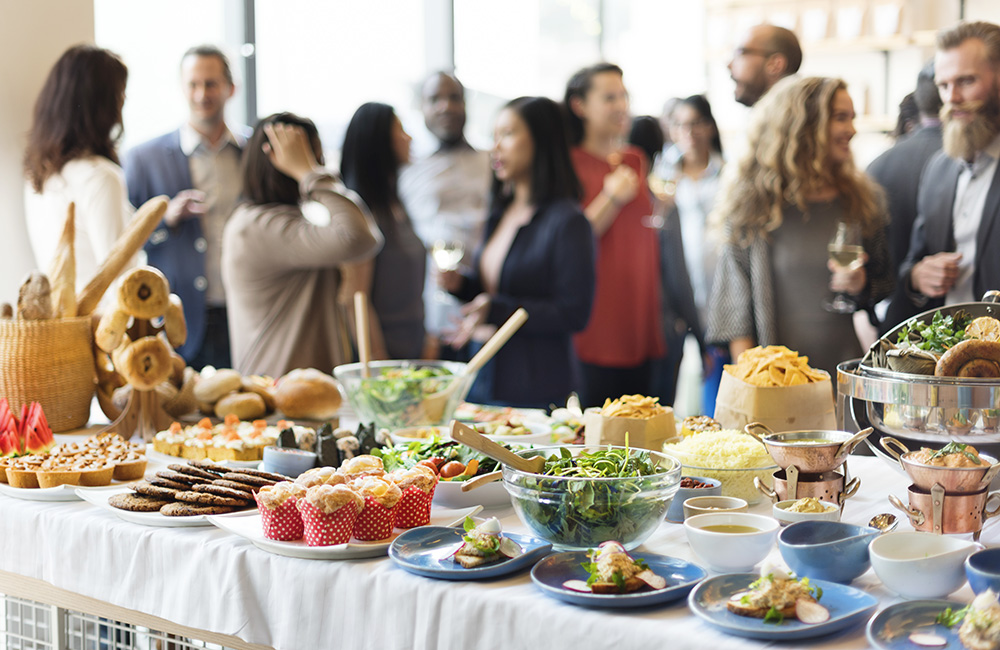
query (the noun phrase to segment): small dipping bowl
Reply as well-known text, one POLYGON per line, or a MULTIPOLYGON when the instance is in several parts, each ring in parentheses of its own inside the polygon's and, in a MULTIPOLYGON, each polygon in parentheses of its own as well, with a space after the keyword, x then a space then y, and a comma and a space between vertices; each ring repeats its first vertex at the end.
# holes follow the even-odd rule
POLYGON ((977 550, 982 548, 982 544, 925 532, 901 531, 882 535, 873 540, 869 547, 871 563, 877 575, 887 588, 907 599, 928 599, 943 598, 962 587, 966 580, 964 565, 966 558, 977 550))
POLYGON ((694 481, 706 486, 697 488, 689 487, 679 487, 667 511, 666 520, 670 522, 679 523, 683 522, 686 516, 682 506, 687 499, 705 496, 717 496, 721 495, 721 481, 716 479, 699 477, 686 477, 682 479, 682 483, 689 478, 694 481))
POLYGON ((681 504, 685 520, 689 517, 706 514, 740 513, 748 511, 748 504, 746 500, 737 497, 715 496, 697 496, 689 498, 681 504))
POLYGON ((777 521, 770 517, 740 512, 689 516, 684 523, 687 538, 693 552, 708 568, 719 573, 748 572, 766 557, 773 547, 779 526, 777 521), (715 527, 729 528, 734 532, 726 532, 715 527))
POLYGON ((788 508, 797 503, 798 499, 791 499, 789 500, 779 501, 772 506, 772 516, 780 522, 782 526, 802 521, 840 521, 842 510, 840 506, 833 502, 820 500, 819 503, 828 510, 824 512, 797 512, 789 511, 788 508))
POLYGON ((973 553, 966 559, 964 564, 966 577, 974 593, 978 594, 990 588, 995 592, 1000 593, 1000 547, 995 548, 989 548, 973 553))
POLYGON ((781 555, 791 570, 798 576, 818 579, 847 584, 870 569, 869 545, 881 532, 876 528, 855 525, 834 521, 801 521, 790 525, 778 533, 778 544, 781 555))
POLYGON ((294 478, 316 465, 317 457, 315 453, 298 449, 269 446, 263 449, 263 463, 264 471, 280 474, 294 478))

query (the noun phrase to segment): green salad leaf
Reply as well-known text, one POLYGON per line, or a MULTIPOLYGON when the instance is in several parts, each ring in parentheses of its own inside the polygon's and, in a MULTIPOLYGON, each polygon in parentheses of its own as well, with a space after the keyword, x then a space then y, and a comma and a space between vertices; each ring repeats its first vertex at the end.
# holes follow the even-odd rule
POLYGON ((456 375, 446 368, 431 366, 421 367, 384 369, 379 376, 362 379, 353 399, 359 402, 359 411, 371 412, 380 426, 395 429, 419 425, 427 421, 423 407, 423 400, 429 395, 440 392, 449 386, 456 379, 456 375))
MULTIPOLYGON (((479 464, 476 476, 488 473, 498 469, 498 462, 472 449, 454 441, 442 441, 438 436, 429 441, 415 441, 378 449, 373 449, 371 453, 381 458, 386 472, 411 468, 421 461, 439 457, 445 462, 458 461, 466 465, 473 459, 477 460, 479 464)), ((451 480, 467 480, 473 476, 461 476, 451 480)), ((497 443, 511 449, 512 447, 504 443, 497 443)))

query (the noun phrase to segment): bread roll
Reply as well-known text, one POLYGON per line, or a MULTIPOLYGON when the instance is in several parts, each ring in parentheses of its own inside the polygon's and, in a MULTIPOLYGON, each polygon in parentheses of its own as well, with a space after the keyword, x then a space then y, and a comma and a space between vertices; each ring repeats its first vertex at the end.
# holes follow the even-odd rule
POLYGON ((153 319, 164 315, 169 304, 169 285, 164 275, 157 269, 148 266, 134 269, 124 276, 118 290, 118 307, 137 319, 153 319))
POLYGON ((120 344, 124 336, 127 329, 130 317, 128 313, 119 309, 114 309, 103 314, 95 331, 95 341, 98 347, 106 352, 110 352, 116 349, 120 344))
POLYGON ((313 368, 292 370, 279 380, 275 398, 277 408, 286 416, 293 419, 324 420, 334 416, 340 407, 342 398, 334 378, 313 368))
POLYGON ((18 318, 24 320, 38 320, 51 319, 53 315, 51 299, 51 290, 48 277, 42 273, 36 272, 30 272, 19 289, 18 306, 18 318))
POLYGON ((228 393, 240 390, 242 383, 242 375, 234 369, 222 369, 209 376, 203 375, 194 390, 195 398, 201 403, 213 404, 228 393))
POLYGON ((276 408, 274 381, 269 378, 258 375, 251 375, 242 378, 242 391, 253 393, 260 395, 264 401, 268 413, 273 412, 276 408))
POLYGON ((253 420, 264 416, 266 412, 266 407, 262 397, 254 393, 232 393, 221 398, 215 405, 215 415, 220 418, 224 418, 232 413, 242 420, 253 420))

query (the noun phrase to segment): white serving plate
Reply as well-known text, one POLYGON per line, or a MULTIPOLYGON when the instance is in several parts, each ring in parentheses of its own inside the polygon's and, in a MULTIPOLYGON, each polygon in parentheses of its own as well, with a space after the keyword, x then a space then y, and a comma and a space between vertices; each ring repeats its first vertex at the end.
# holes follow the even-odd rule
POLYGON ((19 488, 13 487, 6 483, 0 483, 0 494, 24 500, 54 502, 78 501, 82 498, 77 494, 77 490, 98 493, 107 493, 108 490, 112 490, 126 486, 126 483, 114 482, 110 485, 91 487, 75 485, 64 485, 48 488, 19 488))
MULTIPOLYGON (((183 517, 174 517, 162 515, 158 512, 132 512, 113 507, 108 502, 109 497, 122 493, 131 492, 131 488, 119 485, 97 490, 90 488, 77 488, 76 493, 79 498, 90 503, 113 513, 122 520, 142 525, 160 527, 186 527, 207 526, 212 524, 206 519, 207 515, 198 515, 183 517)), ((220 517, 245 516, 258 513, 252 509, 214 516, 220 517)))
MULTIPOLYGON (((353 541, 343 544, 328 546, 308 546, 304 540, 290 541, 277 541, 264 537, 260 513, 253 510, 252 514, 241 517, 230 517, 213 515, 205 517, 208 522, 226 531, 245 538, 260 549, 280 555, 302 559, 333 560, 367 558, 387 555, 391 542, 405 530, 396 528, 389 539, 369 542, 353 541)), ((432 506, 430 525, 450 527, 461 524, 466 518, 474 515, 482 510, 482 506, 455 510, 432 506)))
MULTIPOLYGON (((146 453, 147 458, 151 460, 155 460, 164 467, 157 469, 163 469, 166 465, 173 464, 188 464, 189 460, 182 458, 168 455, 155 451, 150 447, 146 453)), ((245 461, 224 460, 216 462, 221 466, 226 466, 235 468, 252 469, 258 468, 262 462, 261 460, 245 461)))

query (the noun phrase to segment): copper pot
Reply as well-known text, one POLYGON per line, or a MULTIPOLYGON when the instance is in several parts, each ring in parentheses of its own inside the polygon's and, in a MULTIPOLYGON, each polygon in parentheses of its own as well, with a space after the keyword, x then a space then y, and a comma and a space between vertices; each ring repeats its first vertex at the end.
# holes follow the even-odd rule
POLYGON ((975 533, 977 538, 985 521, 1000 514, 1000 493, 989 494, 986 488, 974 493, 946 493, 941 484, 935 484, 929 491, 911 484, 908 489, 909 507, 904 506, 900 499, 893 495, 889 496, 890 503, 909 517, 911 523, 916 530, 941 534, 952 534, 975 533), (990 503, 996 504, 992 510, 988 509, 990 503))
POLYGON ((860 486, 860 478, 855 477, 845 484, 844 474, 833 470, 821 473, 798 473, 794 465, 788 468, 776 470, 772 475, 773 489, 769 488, 756 477, 754 482, 757 489, 774 502, 810 497, 843 505, 845 501, 856 493, 860 486))
POLYGON ((935 484, 940 484, 949 495, 955 493, 977 493, 986 489, 1000 470, 1000 465, 995 458, 985 454, 979 456, 986 462, 980 467, 949 467, 928 465, 913 461, 911 457, 919 451, 910 451, 901 441, 885 435, 879 442, 883 449, 897 460, 916 486, 926 492, 930 491, 935 484))
POLYGON ((778 465, 783 469, 794 465, 802 473, 821 473, 833 470, 843 464, 850 453, 874 430, 870 427, 854 434, 842 431, 830 430, 809 430, 775 433, 762 423, 755 422, 745 425, 744 432, 761 442, 778 465))

